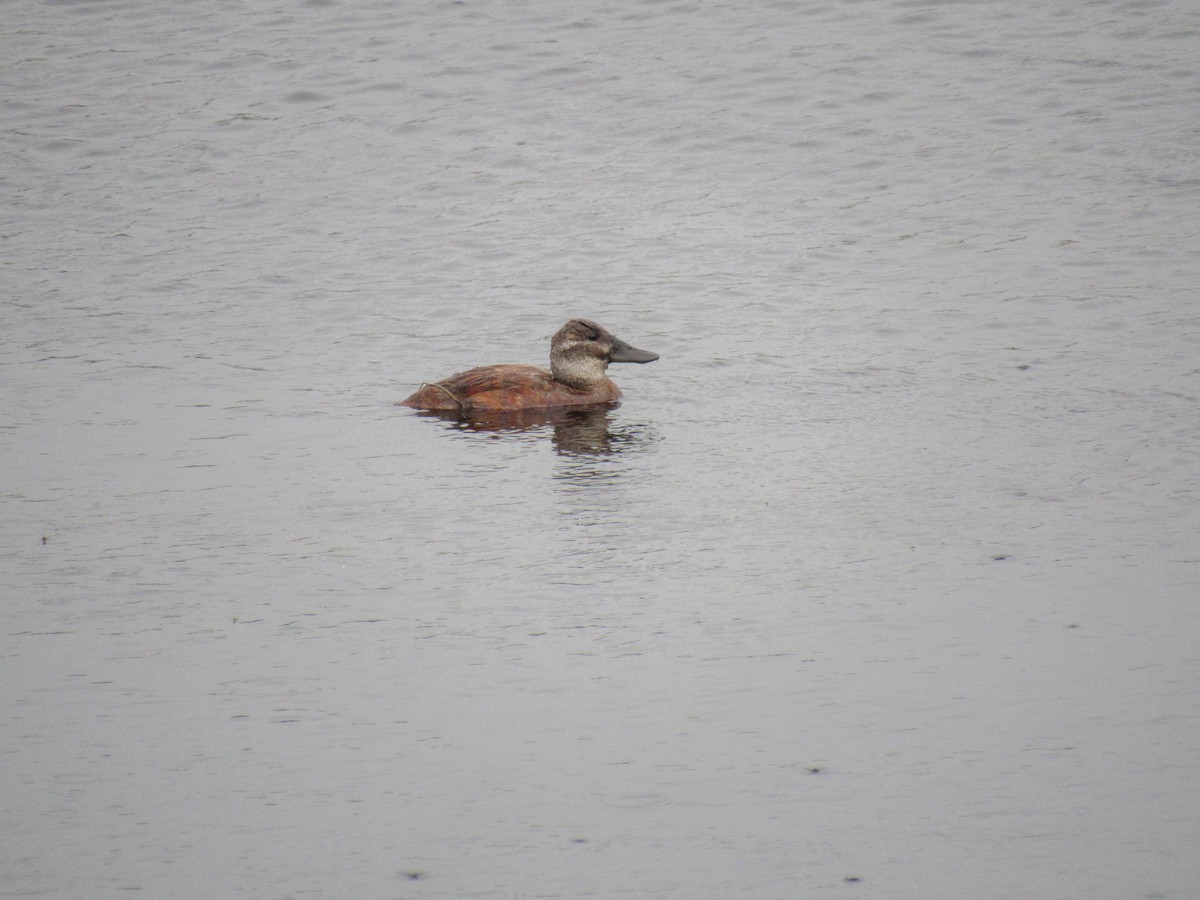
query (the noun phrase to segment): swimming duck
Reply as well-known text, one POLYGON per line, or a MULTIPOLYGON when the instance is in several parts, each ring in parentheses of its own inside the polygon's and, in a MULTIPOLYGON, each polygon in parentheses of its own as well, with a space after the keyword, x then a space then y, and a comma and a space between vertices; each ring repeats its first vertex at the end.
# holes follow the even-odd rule
POLYGON ((620 390, 605 373, 610 362, 647 363, 659 359, 657 354, 635 348, 617 338, 598 324, 586 319, 571 319, 551 338, 550 371, 530 365, 491 365, 471 369, 435 383, 426 383, 399 405, 426 410, 499 411, 546 408, 606 403, 620 398, 620 390))

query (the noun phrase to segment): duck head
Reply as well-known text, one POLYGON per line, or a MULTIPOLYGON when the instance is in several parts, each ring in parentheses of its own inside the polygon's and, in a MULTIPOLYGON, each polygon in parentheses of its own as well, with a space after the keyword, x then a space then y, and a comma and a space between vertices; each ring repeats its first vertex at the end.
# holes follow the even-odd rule
POLYGON ((659 359, 657 354, 636 348, 621 340, 596 323, 583 319, 571 319, 553 336, 551 347, 551 371, 555 379, 571 386, 585 388, 605 379, 608 363, 647 363, 659 359))

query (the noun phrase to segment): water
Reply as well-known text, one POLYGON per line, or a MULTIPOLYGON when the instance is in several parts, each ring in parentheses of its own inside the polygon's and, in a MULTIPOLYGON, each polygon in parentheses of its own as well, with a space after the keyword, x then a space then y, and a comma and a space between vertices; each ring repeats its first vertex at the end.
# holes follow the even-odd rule
POLYGON ((7 11, 3 32, 2 495, 3 678, 0 897, 490 897, 1189 898, 1197 895, 1200 539, 1196 260, 1200 182, 1200 14, 1188 2, 694 4, 329 3, 166 6, 21 0, 7 11), (588 315, 661 361, 612 369, 627 398, 617 410, 499 430, 418 415, 392 405, 420 382, 485 362, 544 362, 550 335, 571 315, 588 315))

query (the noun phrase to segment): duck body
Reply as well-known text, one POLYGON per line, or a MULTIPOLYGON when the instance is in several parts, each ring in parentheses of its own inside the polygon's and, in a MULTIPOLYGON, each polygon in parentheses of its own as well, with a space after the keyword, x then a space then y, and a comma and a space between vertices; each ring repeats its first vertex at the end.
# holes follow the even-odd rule
POLYGON ((505 411, 602 404, 616 401, 622 394, 606 373, 609 362, 649 362, 658 359, 658 355, 632 347, 589 320, 573 319, 561 328, 551 341, 551 370, 529 365, 492 365, 470 369, 438 382, 424 384, 399 405, 426 410, 505 411))
POLYGON ((418 409, 441 410, 481 410, 498 411, 558 407, 612 402, 620 397, 620 391, 610 378, 587 388, 577 388, 556 380, 550 371, 531 365, 500 364, 480 367, 456 374, 440 382, 424 385, 401 404, 418 409))

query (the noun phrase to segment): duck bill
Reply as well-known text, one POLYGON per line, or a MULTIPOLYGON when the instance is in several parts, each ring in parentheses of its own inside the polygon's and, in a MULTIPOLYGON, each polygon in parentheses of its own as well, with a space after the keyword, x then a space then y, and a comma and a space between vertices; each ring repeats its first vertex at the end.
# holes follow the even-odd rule
POLYGON ((648 363, 659 359, 658 354, 636 348, 616 338, 613 338, 613 349, 609 357, 609 361, 615 363, 648 363))

